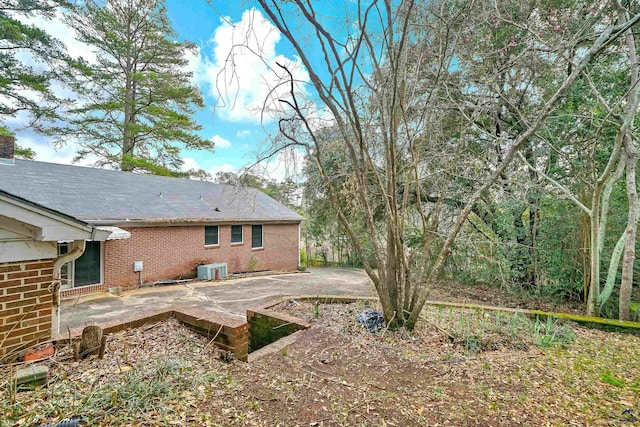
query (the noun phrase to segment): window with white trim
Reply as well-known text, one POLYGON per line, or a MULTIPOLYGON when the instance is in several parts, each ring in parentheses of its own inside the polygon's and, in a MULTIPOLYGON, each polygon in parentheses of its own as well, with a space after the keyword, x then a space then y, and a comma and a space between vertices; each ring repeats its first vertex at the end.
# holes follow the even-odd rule
POLYGON ((205 246, 212 246, 219 245, 219 230, 218 226, 206 226, 204 227, 205 231, 205 246))

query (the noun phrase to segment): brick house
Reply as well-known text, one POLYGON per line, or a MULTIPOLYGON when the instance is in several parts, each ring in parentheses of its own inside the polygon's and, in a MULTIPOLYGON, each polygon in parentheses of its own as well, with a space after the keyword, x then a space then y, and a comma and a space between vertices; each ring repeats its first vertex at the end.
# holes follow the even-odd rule
POLYGON ((54 297, 57 284, 54 278, 64 263, 72 261, 79 256, 86 240, 103 241, 110 233, 61 213, 0 190, 0 361, 6 358, 11 358, 23 349, 51 338, 52 330, 56 328, 58 316, 58 305, 54 297), (57 244, 59 240, 70 241, 71 251, 63 256, 58 255, 57 244))
MULTIPOLYGON (((87 240, 84 255, 62 267, 62 296, 103 290, 108 287, 136 288, 140 282, 144 283, 195 276, 198 265, 226 262, 228 273, 269 270, 297 270, 299 262, 299 239, 301 216, 258 190, 184 179, 17 159, 10 164, 0 164, 0 189, 48 208, 65 214, 110 234, 106 240, 87 240)), ((13 138, 0 137, 0 155, 13 150, 13 138)), ((58 257, 71 250, 70 243, 61 238, 57 245, 58 257)))

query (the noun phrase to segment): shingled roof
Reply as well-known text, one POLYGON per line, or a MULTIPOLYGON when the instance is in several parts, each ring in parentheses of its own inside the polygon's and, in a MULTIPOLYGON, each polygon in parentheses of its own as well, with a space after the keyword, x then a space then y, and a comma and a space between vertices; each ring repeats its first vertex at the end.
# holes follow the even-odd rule
POLYGON ((118 224, 128 222, 151 223, 208 222, 300 222, 303 218, 292 210, 256 189, 151 175, 16 159, 14 165, 0 165, 0 189, 14 195, 81 220, 101 225, 118 224))

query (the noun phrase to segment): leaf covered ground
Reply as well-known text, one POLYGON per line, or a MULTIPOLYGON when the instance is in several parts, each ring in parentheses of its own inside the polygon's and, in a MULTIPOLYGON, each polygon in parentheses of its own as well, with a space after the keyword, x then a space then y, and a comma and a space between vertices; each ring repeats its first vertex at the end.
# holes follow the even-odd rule
POLYGON ((311 322, 312 328, 299 333, 294 343, 251 364, 221 362, 209 341, 172 320, 110 335, 105 359, 74 362, 67 348, 48 360, 53 377, 49 386, 16 393, 15 403, 10 402, 5 371, 0 382, 3 386, 0 404, 0 425, 36 425, 82 414, 95 425, 337 426, 476 425, 485 426, 540 425, 640 425, 640 337, 588 329, 571 324, 536 322, 523 317, 450 309, 426 308, 414 333, 382 331, 372 335, 356 322, 356 317, 368 304, 318 304, 290 301, 276 308, 311 322))

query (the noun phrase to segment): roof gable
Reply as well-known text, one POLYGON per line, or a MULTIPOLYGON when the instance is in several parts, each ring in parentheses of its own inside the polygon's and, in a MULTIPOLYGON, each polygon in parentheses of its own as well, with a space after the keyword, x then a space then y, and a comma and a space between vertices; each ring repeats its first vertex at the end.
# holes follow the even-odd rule
POLYGON ((3 232, 0 239, 5 241, 20 240, 45 241, 54 242, 62 240, 105 240, 110 232, 97 230, 93 226, 61 213, 28 201, 16 196, 0 190, 0 228, 3 232))

